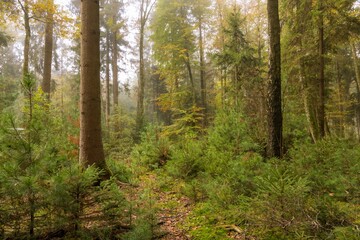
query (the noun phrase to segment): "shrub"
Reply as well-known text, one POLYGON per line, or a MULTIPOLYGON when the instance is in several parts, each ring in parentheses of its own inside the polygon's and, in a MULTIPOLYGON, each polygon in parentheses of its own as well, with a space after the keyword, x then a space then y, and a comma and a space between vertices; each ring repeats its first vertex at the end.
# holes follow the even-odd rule
POLYGON ((131 154, 132 161, 134 165, 134 169, 136 169, 136 171, 140 171, 138 167, 142 167, 147 170, 152 170, 164 165, 171 156, 171 147, 169 139, 166 137, 160 137, 159 133, 159 129, 153 126, 148 126, 142 134, 141 143, 135 146, 131 154))

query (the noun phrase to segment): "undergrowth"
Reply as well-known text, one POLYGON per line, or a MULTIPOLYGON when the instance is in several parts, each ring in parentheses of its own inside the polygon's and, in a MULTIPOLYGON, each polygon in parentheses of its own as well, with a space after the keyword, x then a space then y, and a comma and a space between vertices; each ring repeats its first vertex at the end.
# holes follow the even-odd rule
POLYGON ((207 134, 186 134, 172 138, 161 138, 161 129, 151 128, 143 134, 143 141, 134 149, 133 156, 145 172, 158 169, 178 183, 178 192, 192 199, 195 208, 183 226, 191 235, 193 239, 225 239, 229 237, 228 230, 230 226, 236 226, 240 235, 258 239, 360 239, 360 212, 359 207, 360 197, 360 149, 358 143, 342 139, 330 138, 315 143, 295 143, 290 149, 284 159, 267 159, 262 156, 262 147, 252 137, 247 124, 247 119, 241 114, 234 111, 224 111, 218 113, 212 126, 208 129, 207 134))

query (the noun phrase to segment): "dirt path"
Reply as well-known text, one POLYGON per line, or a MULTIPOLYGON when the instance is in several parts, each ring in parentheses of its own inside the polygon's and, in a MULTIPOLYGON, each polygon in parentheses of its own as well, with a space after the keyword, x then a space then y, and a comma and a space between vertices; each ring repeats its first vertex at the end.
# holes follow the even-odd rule
MULTIPOLYGON (((157 174, 151 174, 147 174, 139 177, 139 181, 136 187, 130 185, 120 186, 126 193, 128 201, 136 203, 136 207, 141 208, 146 211, 152 211, 149 209, 154 209, 155 214, 154 225, 155 225, 154 230, 155 239, 168 240, 187 240, 191 239, 185 230, 181 227, 184 222, 191 211, 192 207, 191 201, 187 198, 173 191, 164 191, 160 186, 157 174)), ((139 216, 133 215, 133 220, 137 219, 139 216)))
POLYGON ((185 197, 179 197, 176 193, 172 192, 165 193, 163 192, 159 192, 159 209, 157 215, 158 219, 160 228, 160 232, 162 232, 165 234, 159 239, 168 240, 185 240, 190 239, 189 235, 187 234, 185 230, 181 229, 181 226, 184 222, 191 210, 191 205, 190 200, 185 197))

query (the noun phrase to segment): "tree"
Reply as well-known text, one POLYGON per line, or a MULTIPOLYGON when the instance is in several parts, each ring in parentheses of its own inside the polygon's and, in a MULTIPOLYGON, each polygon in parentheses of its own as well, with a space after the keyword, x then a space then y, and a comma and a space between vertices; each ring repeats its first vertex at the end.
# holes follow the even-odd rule
POLYGON ((205 60, 204 47, 205 43, 204 32, 204 27, 206 19, 209 17, 209 8, 211 4, 209 0, 202 0, 200 1, 194 1, 192 4, 194 5, 192 13, 195 18, 197 22, 196 24, 198 29, 198 38, 199 54, 200 76, 200 88, 201 102, 201 106, 203 109, 204 125, 207 125, 207 116, 208 112, 207 97, 207 83, 205 67, 205 60))
POLYGON ((23 74, 24 78, 28 73, 29 75, 29 58, 30 44, 31 30, 30 25, 29 8, 29 4, 28 0, 24 0, 23 4, 20 0, 18 0, 19 5, 20 5, 23 12, 23 16, 25 29, 25 33, 24 46, 23 55, 24 59, 23 64, 23 74))
POLYGON ((245 36, 242 30, 244 21, 241 15, 239 7, 235 5, 225 18, 224 26, 222 30, 223 40, 223 47, 215 55, 215 59, 220 68, 224 69, 225 78, 232 81, 222 87, 226 88, 223 92, 227 93, 226 101, 239 110, 240 106, 242 103, 245 92, 246 86, 250 79, 254 77, 253 70, 256 68, 255 63, 255 59, 253 56, 253 51, 245 37, 245 36), (243 90, 244 94, 240 94, 243 90))
POLYGON ((319 121, 319 130, 320 138, 326 137, 325 136, 325 55, 325 50, 324 29, 323 8, 323 2, 322 0, 318 0, 318 5, 319 17, 318 24, 319 44, 319 50, 318 48, 319 54, 319 66, 320 70, 319 79, 319 108, 318 112, 319 116, 318 123, 319 121))
POLYGON ((95 0, 81 1, 81 69, 80 92, 80 163, 85 167, 93 165, 105 170, 106 166, 102 141, 101 128, 101 111, 100 88, 100 49, 99 6, 99 1, 95 0))
POLYGON ((140 3, 140 20, 139 18, 140 23, 139 44, 139 67, 138 90, 137 108, 136 125, 136 136, 138 136, 143 126, 144 116, 144 100, 145 78, 145 74, 144 51, 144 46, 145 30, 146 24, 149 18, 149 16, 153 7, 157 0, 141 0, 140 3))
POLYGON ((278 0, 268 0, 267 5, 269 32, 270 55, 269 56, 269 97, 268 102, 269 106, 268 113, 268 157, 276 157, 280 158, 282 155, 282 119, 281 76, 281 61, 280 38, 280 26, 278 6, 278 0))
MULTIPOLYGON (((114 107, 117 107, 119 102, 119 90, 118 71, 118 29, 112 29, 112 63, 113 83, 113 101, 114 107)), ((113 24, 117 25, 116 24, 117 18, 116 20, 116 15, 113 15, 113 24)))
POLYGON ((48 7, 47 12, 45 31, 45 43, 44 58, 43 79, 42 85, 42 89, 47 95, 48 99, 50 99, 51 83, 51 71, 52 63, 53 41, 53 25, 54 4, 53 0, 48 0, 47 3, 48 7))
POLYGON ((166 82, 168 92, 159 97, 158 101, 163 111, 172 111, 173 113, 180 110, 180 112, 186 108, 190 109, 196 105, 196 92, 193 74, 193 69, 192 56, 194 52, 194 40, 193 27, 190 21, 190 5, 183 1, 177 0, 166 1, 160 0, 157 3, 153 20, 151 25, 153 32, 151 38, 153 41, 153 49, 154 57, 157 62, 158 71, 162 80, 166 82))

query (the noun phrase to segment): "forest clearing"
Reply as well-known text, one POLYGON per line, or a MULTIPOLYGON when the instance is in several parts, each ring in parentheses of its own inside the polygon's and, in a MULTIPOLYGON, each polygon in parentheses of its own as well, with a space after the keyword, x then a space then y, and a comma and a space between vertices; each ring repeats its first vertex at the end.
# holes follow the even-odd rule
POLYGON ((0 239, 41 239, 202 240, 300 240, 313 239, 360 240, 360 2, 356 0, 50 0, 1 0, 0 5, 0 239))

